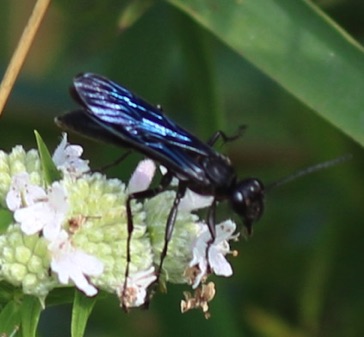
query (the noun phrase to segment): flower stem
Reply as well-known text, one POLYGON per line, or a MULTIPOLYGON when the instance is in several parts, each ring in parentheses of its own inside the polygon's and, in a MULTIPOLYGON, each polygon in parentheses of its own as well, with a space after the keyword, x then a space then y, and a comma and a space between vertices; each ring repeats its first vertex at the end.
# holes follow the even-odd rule
POLYGON ((2 112, 11 90, 23 64, 31 46, 37 31, 48 7, 50 0, 37 0, 32 13, 20 39, 19 42, 6 71, 0 86, 0 116, 2 112))

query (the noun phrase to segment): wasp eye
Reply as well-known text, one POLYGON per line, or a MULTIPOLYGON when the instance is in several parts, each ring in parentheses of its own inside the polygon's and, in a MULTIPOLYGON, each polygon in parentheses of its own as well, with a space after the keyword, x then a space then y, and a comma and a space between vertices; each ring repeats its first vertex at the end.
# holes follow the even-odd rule
POLYGON ((250 178, 237 183, 232 192, 230 200, 231 205, 235 213, 236 213, 242 217, 244 224, 250 233, 252 224, 258 220, 262 214, 264 209, 264 186, 258 179, 250 178))

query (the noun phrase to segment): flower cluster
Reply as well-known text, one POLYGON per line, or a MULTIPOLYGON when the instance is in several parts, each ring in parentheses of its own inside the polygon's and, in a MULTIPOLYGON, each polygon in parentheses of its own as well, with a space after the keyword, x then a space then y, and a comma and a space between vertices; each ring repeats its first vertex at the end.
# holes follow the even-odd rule
MULTIPOLYGON (((46 181, 42 162, 37 151, 33 150, 27 152, 20 146, 15 147, 10 154, 0 152, 0 214, 10 213, 12 221, 0 226, 0 279, 21 288, 24 293, 34 295, 43 301, 49 292, 54 288, 74 286, 89 296, 94 296, 101 290, 116 294, 125 308, 144 305, 149 296, 149 287, 157 280, 156 271, 164 244, 166 220, 174 200, 175 192, 167 191, 143 202, 132 202, 133 230, 130 242, 131 261, 128 275, 125 274, 128 236, 127 226, 126 201, 128 194, 147 189, 152 181, 156 168, 152 160, 144 160, 138 165, 127 186, 116 179, 108 179, 100 173, 91 173, 87 161, 81 159, 82 150, 80 146, 68 144, 66 134, 52 157, 55 166, 61 173, 61 178, 50 183, 46 181)), ((183 303, 183 311, 199 307, 206 313, 208 308, 207 304, 213 297, 215 290, 213 283, 204 284, 209 273, 225 276, 232 276, 232 269, 225 256, 231 252, 228 240, 236 239, 234 222, 228 220, 216 226, 217 237, 213 243, 209 243, 211 237, 206 225, 192 211, 209 206, 212 198, 203 198, 188 190, 180 205, 173 235, 163 267, 161 278, 166 282, 191 284, 196 296, 188 295, 183 303)))

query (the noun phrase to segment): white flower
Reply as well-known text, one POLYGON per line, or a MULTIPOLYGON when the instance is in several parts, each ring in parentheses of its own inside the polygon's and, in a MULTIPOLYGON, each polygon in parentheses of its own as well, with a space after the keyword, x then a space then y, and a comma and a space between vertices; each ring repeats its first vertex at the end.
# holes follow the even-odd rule
POLYGON ((11 185, 6 197, 6 203, 8 208, 12 211, 14 211, 20 208, 32 205, 38 200, 43 199, 46 195, 44 189, 39 186, 31 184, 30 177, 28 173, 20 173, 13 176, 12 179, 11 185))
POLYGON ((30 184, 28 174, 20 174, 13 177, 11 187, 6 198, 8 208, 14 211, 14 218, 20 225, 22 230, 25 234, 30 235, 43 231, 43 236, 48 240, 52 240, 59 233, 61 226, 65 219, 68 209, 68 204, 64 188, 57 182, 53 183, 51 187, 46 191, 42 188, 38 186, 30 184))
POLYGON ((148 288, 156 279, 154 267, 150 267, 149 269, 144 271, 138 272, 133 275, 129 275, 127 279, 127 288, 124 292, 124 284, 116 290, 117 294, 121 301, 122 305, 127 308, 132 307, 138 307, 144 304, 147 299, 148 288))
POLYGON ((66 172, 75 177, 78 177, 87 172, 90 171, 89 165, 87 160, 84 160, 80 158, 83 152, 83 148, 78 145, 70 145, 67 141, 67 134, 63 132, 63 137, 61 142, 56 149, 52 157, 53 161, 58 169, 64 172, 66 172))
POLYGON ((208 262, 206 258, 206 250, 208 246, 208 241, 212 238, 206 224, 201 224, 202 228, 201 232, 194 245, 193 250, 193 258, 189 265, 191 267, 198 265, 199 273, 194 280, 193 284, 193 288, 197 287, 201 281, 206 275, 208 271, 208 267, 210 267, 211 271, 217 275, 228 277, 232 275, 233 271, 228 261, 226 260, 225 255, 231 252, 228 240, 234 239, 238 236, 233 234, 236 228, 236 224, 230 220, 224 222, 216 225, 216 237, 214 242, 208 247, 208 262))
POLYGON ((60 283, 67 285, 72 280, 78 289, 84 292, 88 296, 93 296, 97 294, 98 290, 92 285, 88 279, 89 276, 98 276, 102 274, 104 267, 102 262, 94 256, 86 253, 72 246, 67 233, 63 229, 57 237, 48 246, 52 256, 51 261, 51 270, 58 274, 58 279, 60 283))
POLYGON ((129 194, 137 192, 146 190, 149 186, 153 178, 155 173, 156 167, 153 161, 149 159, 145 159, 140 162, 131 177, 129 181, 128 188, 128 192, 129 194))
POLYGON ((194 192, 189 189, 187 189, 185 195, 181 200, 179 206, 179 210, 187 212, 189 212, 200 209, 208 207, 212 204, 214 197, 212 196, 205 196, 198 194, 194 192))
MULTIPOLYGON (((64 134, 61 143, 54 153, 53 159, 58 169, 64 172, 59 181, 49 186, 44 185, 39 157, 28 171, 25 159, 15 172, 31 172, 14 175, 9 188, 10 174, 0 190, 7 206, 14 214, 13 230, 2 235, 0 241, 1 278, 16 286, 22 285, 24 292, 44 297, 53 287, 74 286, 89 296, 94 296, 101 290, 117 294, 123 307, 141 307, 150 300, 151 290, 157 279, 154 265, 158 266, 165 241, 166 222, 176 193, 168 190, 154 197, 132 205, 134 230, 130 240, 125 202, 128 193, 136 193, 148 189, 155 174, 156 166, 152 160, 146 159, 139 163, 129 182, 128 189, 118 179, 109 180, 102 174, 89 174, 88 162, 81 159, 82 147, 66 143, 68 135, 64 134), (125 249, 128 241, 132 259, 129 266, 130 273, 125 282, 125 249)), ((213 197, 200 195, 187 189, 180 203, 175 230, 171 239, 162 272, 163 287, 166 282, 183 283, 189 280, 195 289, 211 273, 224 276, 232 276, 232 269, 224 255, 231 253, 228 241, 234 238, 235 224, 230 220, 216 226, 216 240, 210 244, 211 237, 206 224, 200 223, 197 215, 190 212, 212 205, 213 197)), ((183 309, 201 308, 208 316, 208 305, 215 293, 215 288, 210 284, 203 285, 184 300, 183 309)), ((180 181, 174 176, 170 187, 178 185, 180 181)))

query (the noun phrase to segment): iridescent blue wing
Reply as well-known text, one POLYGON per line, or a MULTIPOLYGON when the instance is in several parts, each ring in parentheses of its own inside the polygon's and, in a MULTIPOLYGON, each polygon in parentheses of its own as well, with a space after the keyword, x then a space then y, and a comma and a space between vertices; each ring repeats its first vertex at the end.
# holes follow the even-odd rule
POLYGON ((122 144, 133 148, 153 159, 158 161, 163 165, 177 173, 182 178, 192 179, 201 183, 208 182, 204 169, 199 162, 202 157, 220 156, 215 150, 192 135, 169 119, 158 109, 135 95, 128 90, 104 77, 89 73, 78 75, 74 80, 73 93, 78 102, 84 107, 84 111, 89 117, 88 124, 96 123, 107 132, 111 134, 113 139, 119 139, 122 144))

